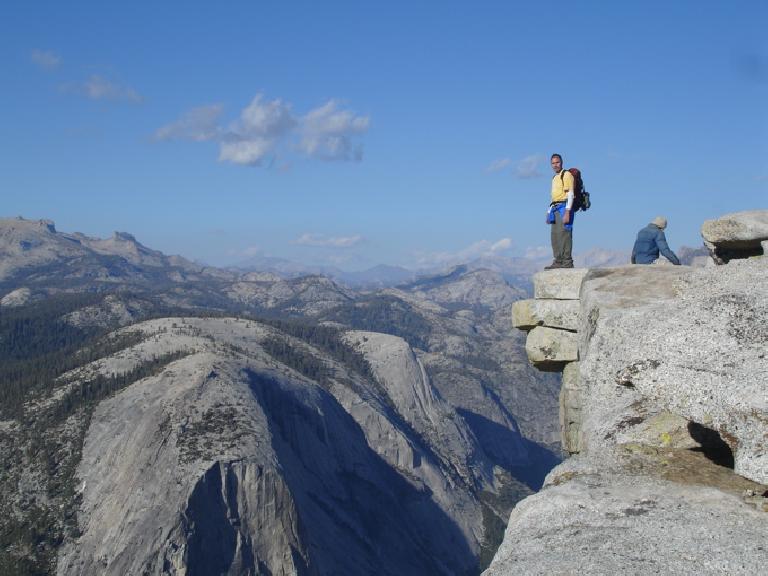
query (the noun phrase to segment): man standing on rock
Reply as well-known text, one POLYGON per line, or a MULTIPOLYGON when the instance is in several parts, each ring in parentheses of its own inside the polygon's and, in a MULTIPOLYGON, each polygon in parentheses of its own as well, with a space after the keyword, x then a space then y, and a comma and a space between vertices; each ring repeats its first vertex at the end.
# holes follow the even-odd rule
POLYGON ((660 253, 664 256, 674 265, 680 265, 680 261, 674 253, 669 247, 667 243, 664 231, 667 225, 667 219, 659 215, 649 224, 638 232, 631 256, 631 264, 652 264, 658 259, 660 253))
POLYGON ((574 198, 574 178, 570 171, 564 169, 561 155, 556 153, 551 155, 551 165, 554 172, 551 185, 551 203, 547 212, 546 222, 551 225, 551 242, 553 254, 553 263, 544 269, 573 268, 572 249, 572 233, 574 213, 572 209, 574 198))

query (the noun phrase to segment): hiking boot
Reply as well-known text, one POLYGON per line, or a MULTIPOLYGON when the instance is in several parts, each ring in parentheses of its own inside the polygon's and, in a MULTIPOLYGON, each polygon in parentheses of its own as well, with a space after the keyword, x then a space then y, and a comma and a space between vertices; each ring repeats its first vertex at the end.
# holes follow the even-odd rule
POLYGON ((544 267, 544 270, 549 270, 561 268, 564 267, 559 262, 555 261, 553 261, 553 263, 549 265, 544 267))

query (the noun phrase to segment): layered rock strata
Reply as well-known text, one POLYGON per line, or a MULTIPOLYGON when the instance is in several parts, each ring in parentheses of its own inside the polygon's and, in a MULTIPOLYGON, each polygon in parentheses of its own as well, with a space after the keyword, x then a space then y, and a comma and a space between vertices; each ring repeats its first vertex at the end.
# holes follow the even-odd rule
POLYGON ((589 269, 564 269, 537 273, 534 277, 534 298, 515 302, 512 308, 513 326, 529 332, 526 341, 526 352, 531 363, 540 370, 547 371, 564 372, 559 400, 561 441, 564 450, 569 453, 579 452, 580 446, 581 398, 578 375, 579 342, 577 332, 579 325, 580 311, 579 296, 582 282, 589 269))

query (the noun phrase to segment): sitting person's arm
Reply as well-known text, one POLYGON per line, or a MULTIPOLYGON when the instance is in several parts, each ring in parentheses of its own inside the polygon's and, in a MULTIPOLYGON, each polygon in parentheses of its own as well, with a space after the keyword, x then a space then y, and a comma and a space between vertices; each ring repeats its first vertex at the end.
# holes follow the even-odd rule
POLYGON ((657 235, 656 242, 659 252, 675 265, 680 265, 680 261, 674 253, 668 246, 664 232, 660 229, 657 235))

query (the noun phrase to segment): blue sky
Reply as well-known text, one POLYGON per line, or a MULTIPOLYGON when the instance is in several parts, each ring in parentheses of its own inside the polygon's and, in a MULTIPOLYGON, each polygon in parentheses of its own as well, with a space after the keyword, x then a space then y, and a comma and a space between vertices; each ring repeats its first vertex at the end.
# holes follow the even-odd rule
POLYGON ((549 231, 542 219, 548 202, 550 153, 562 152, 567 166, 581 167, 594 209, 577 217, 573 250, 630 248, 636 231, 659 213, 670 219, 667 235, 672 247, 700 245, 700 223, 727 212, 768 207, 768 44, 765 33, 768 2, 732 1, 556 2, 152 2, 24 2, 4 5, 0 18, 0 93, 1 215, 53 219, 60 230, 104 237, 116 230, 131 232, 147 246, 215 264, 228 264, 258 254, 358 270, 378 263, 427 266, 485 254, 524 255, 549 247, 549 231))

